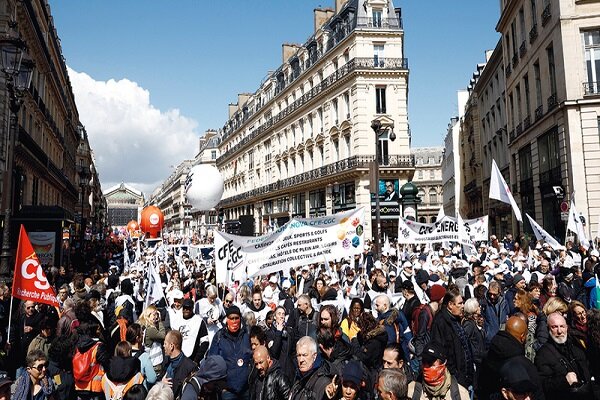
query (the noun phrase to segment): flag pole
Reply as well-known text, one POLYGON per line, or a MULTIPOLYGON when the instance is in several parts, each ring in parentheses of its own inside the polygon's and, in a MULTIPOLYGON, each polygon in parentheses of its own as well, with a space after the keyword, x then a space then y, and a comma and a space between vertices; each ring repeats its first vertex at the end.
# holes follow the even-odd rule
POLYGON ((13 305, 15 298, 13 297, 11 297, 11 299, 9 311, 9 318, 7 332, 7 338, 6 343, 9 344, 10 344, 10 332, 12 319, 13 305))

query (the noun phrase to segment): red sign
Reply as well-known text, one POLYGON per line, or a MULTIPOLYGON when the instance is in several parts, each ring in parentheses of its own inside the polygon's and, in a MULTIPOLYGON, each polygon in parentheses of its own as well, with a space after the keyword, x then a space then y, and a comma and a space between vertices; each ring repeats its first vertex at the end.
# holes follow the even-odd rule
POLYGON ((28 237, 23 225, 21 224, 14 273, 14 277, 12 291, 13 296, 22 300, 48 304, 54 306, 59 306, 54 290, 50 285, 44 273, 41 265, 28 237))
POLYGON ((569 208, 569 204, 566 201, 562 201, 564 202, 561 202, 560 208, 562 212, 568 212, 569 208))

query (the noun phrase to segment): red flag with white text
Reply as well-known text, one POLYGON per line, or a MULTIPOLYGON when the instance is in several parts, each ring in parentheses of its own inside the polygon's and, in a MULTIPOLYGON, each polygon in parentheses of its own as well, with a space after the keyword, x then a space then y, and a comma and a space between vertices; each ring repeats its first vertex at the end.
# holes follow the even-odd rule
POLYGON ((54 290, 49 283, 44 273, 41 265, 28 237, 23 225, 21 224, 16 257, 12 290, 12 295, 17 298, 27 301, 31 301, 48 304, 54 306, 59 306, 54 290))

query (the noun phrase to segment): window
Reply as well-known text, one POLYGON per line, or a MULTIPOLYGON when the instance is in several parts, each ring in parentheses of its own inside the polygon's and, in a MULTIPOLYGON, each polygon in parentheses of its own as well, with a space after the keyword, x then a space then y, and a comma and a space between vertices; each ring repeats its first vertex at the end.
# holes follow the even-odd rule
POLYGON ((523 121, 522 120, 522 111, 521 92, 520 85, 516 85, 515 89, 516 95, 516 108, 517 106, 516 114, 519 122, 523 121))
POLYGON ((337 99, 333 99, 332 102, 332 120, 333 124, 337 125, 338 123, 338 101, 337 99))
POLYGON ((513 21, 511 24, 511 34, 513 39, 512 42, 512 51, 513 57, 516 56, 517 56, 517 50, 518 52, 517 44, 518 38, 517 40, 516 21, 513 21))
POLYGON ((324 208, 326 204, 325 201, 325 191, 326 190, 322 189, 321 190, 317 190, 309 192, 309 200, 310 208, 313 209, 320 208, 324 208))
POLYGON ((376 44, 372 47, 374 47, 374 66, 377 67, 383 67, 384 63, 384 45, 382 44, 376 44))
POLYGON ((526 109, 525 112, 528 117, 530 114, 530 91, 528 74, 525 74, 523 80, 524 87, 525 93, 525 105, 526 109))
POLYGON ((374 9, 372 10, 373 22, 373 27, 381 27, 382 25, 382 10, 380 9, 374 9))
POLYGON ((430 170, 429 178, 432 180, 435 179, 435 172, 434 170, 430 170))
POLYGON ((558 130, 553 130, 553 131, 543 136, 538 139, 538 147, 539 167, 540 173, 546 172, 560 167, 559 149, 558 130))
POLYGON ((384 87, 376 87, 376 113, 379 114, 385 114, 386 112, 386 88, 384 87))
POLYGON ((292 212, 294 215, 305 216, 306 204, 306 197, 305 193, 300 193, 292 196, 292 212))
POLYGON ((554 53, 552 45, 545 50, 547 51, 548 63, 549 75, 551 91, 551 95, 556 95, 556 75, 555 64, 554 53))
POLYGON ((344 139, 346 147, 346 155, 348 158, 351 157, 352 153, 351 144, 351 139, 350 135, 346 135, 345 137, 344 135, 344 139))
POLYGON ((389 165, 389 151, 388 147, 390 142, 388 136, 387 132, 386 134, 381 135, 379 138, 380 149, 380 153, 381 159, 380 157, 379 164, 382 165, 389 165))
POLYGON ((333 185, 333 206, 346 206, 351 205, 352 207, 355 203, 355 185, 352 181, 351 183, 339 184, 333 185))
POLYGON ((254 167, 254 153, 253 151, 249 151, 248 154, 248 169, 252 170, 254 167))
POLYGON ((540 68, 539 61, 536 61, 533 66, 534 68, 535 90, 536 88, 536 106, 538 107, 542 106, 542 94, 541 81, 540 68))
POLYGON ((437 193, 435 189, 430 189, 429 194, 429 200, 430 204, 437 204, 438 200, 438 198, 437 193))
POLYGON ((520 32, 522 45, 525 44, 526 35, 525 18, 523 6, 519 11, 519 18, 520 32))
POLYGON ((587 79, 588 85, 590 85, 591 93, 598 93, 596 89, 598 86, 597 82, 600 81, 600 30, 582 32, 585 52, 585 58, 587 74, 587 79))
POLYGON ((323 124, 323 113, 322 108, 319 108, 317 111, 319 125, 318 127, 320 132, 323 132, 324 127, 323 124))
POLYGON ((536 4, 536 0, 530 0, 531 15, 531 19, 532 27, 534 27, 537 23, 537 17, 536 4))
POLYGON ((39 178, 35 177, 33 177, 32 182, 32 196, 31 205, 35 206, 38 205, 38 201, 39 201, 38 197, 39 193, 39 178))
POLYGON ((217 156, 217 151, 215 150, 211 150, 211 160, 216 160, 217 156))
POLYGON ((519 151, 519 169, 520 181, 524 181, 533 177, 533 167, 532 163, 531 150, 529 145, 519 151))
POLYGON ((348 120, 350 117, 350 97, 348 93, 344 93, 343 97, 344 101, 344 109, 346 112, 346 116, 345 116, 348 120))
POLYGON ((515 125, 515 112, 513 96, 512 92, 509 96, 509 106, 511 114, 510 119, 510 124, 513 129, 515 125))
POLYGON ((333 140, 333 161, 335 162, 340 160, 339 147, 339 141, 337 140, 333 140))

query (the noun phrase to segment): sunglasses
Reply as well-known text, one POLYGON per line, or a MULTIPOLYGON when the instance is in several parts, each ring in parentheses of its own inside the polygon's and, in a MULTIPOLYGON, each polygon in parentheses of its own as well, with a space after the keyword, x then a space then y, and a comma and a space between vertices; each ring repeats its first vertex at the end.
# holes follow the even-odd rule
POLYGON ((40 373, 44 368, 45 370, 48 366, 48 364, 44 363, 45 364, 40 364, 36 366, 31 367, 34 368, 38 370, 40 373))
POLYGON ((33 309, 35 308, 35 306, 29 306, 25 308, 28 309, 26 310, 33 309))
POLYGON ((224 300, 224 303, 226 304, 230 304, 233 302, 230 300, 224 300))

